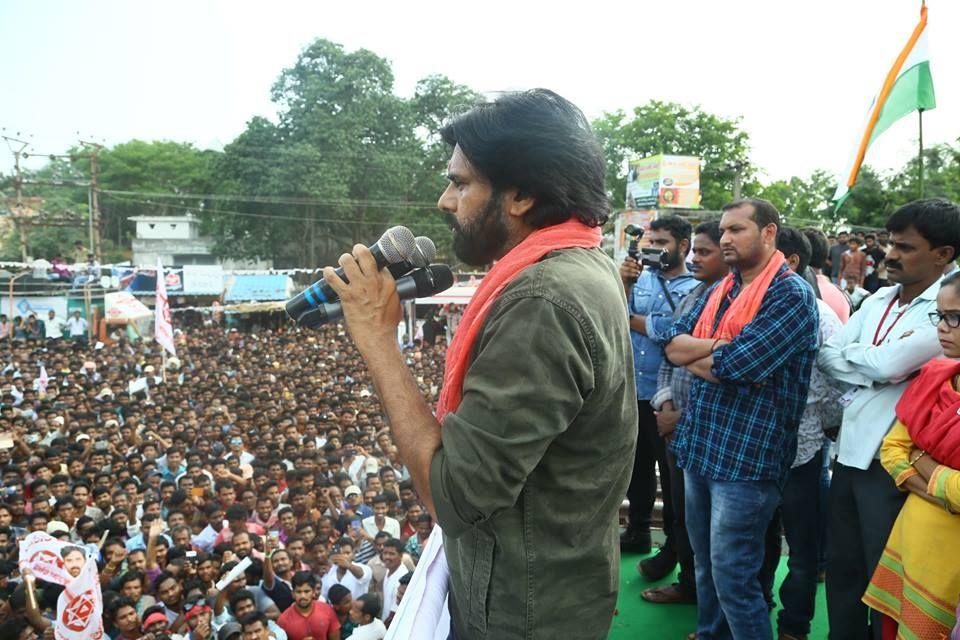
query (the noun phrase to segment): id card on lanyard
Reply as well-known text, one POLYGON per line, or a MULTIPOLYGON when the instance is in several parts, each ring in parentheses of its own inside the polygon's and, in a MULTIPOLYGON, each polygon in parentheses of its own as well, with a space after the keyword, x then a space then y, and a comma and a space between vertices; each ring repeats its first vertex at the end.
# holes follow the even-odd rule
POLYGON ((910 305, 905 305, 881 337, 881 331, 893 307, 899 301, 899 293, 890 302, 884 312, 877 326, 872 344, 878 346, 884 343, 895 326, 908 309, 910 305))

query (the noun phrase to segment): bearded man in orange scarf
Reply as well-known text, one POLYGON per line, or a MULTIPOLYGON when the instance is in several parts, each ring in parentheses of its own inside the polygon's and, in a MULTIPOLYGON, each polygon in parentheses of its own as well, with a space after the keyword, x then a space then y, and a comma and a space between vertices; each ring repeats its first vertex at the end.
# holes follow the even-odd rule
POLYGON ((680 468, 684 470, 687 527, 695 559, 698 607, 698 640, 770 638, 772 633, 767 605, 759 577, 764 555, 764 535, 780 499, 780 494, 796 452, 798 426, 805 407, 811 372, 818 348, 819 318, 812 287, 789 269, 783 254, 775 248, 780 214, 767 200, 751 199, 727 204, 721 219, 721 251, 732 272, 712 288, 669 332, 665 354, 674 365, 685 366, 694 374, 688 404, 676 428, 672 448, 680 468))
POLYGON ((443 530, 443 553, 449 569, 432 561, 437 538, 430 539, 390 631, 391 637, 490 638, 605 638, 613 615, 619 583, 618 510, 629 480, 637 437, 637 413, 626 301, 615 264, 600 249, 600 226, 607 218, 603 156, 583 112, 557 94, 541 89, 505 95, 452 120, 440 133, 453 150, 448 166, 448 185, 438 202, 453 230, 453 250, 464 263, 480 266, 494 262, 467 308, 448 352, 443 389, 435 416, 401 357, 396 338, 401 311, 393 280, 361 244, 339 259, 350 282, 346 284, 328 267, 323 275, 340 295, 348 328, 367 365, 390 422, 395 442, 420 496, 443 530), (404 613, 413 597, 429 599, 436 590, 417 581, 430 582, 433 568, 440 568, 442 589, 447 589, 451 624, 437 633, 413 631, 436 606, 409 617, 404 613))

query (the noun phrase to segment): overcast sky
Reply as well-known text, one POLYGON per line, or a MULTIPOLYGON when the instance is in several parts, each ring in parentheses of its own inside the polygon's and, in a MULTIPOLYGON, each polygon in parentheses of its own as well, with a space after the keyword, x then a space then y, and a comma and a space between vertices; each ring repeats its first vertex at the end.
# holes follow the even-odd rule
MULTIPOLYGON (((555 90, 578 104, 590 117, 657 99, 697 105, 717 114, 740 118, 751 139, 754 159, 767 180, 807 174, 819 167, 839 172, 847 162, 870 100, 918 20, 920 0, 695 1, 691 0, 555 2, 392 2, 280 1, 266 2, 34 0, 0 2, 0 78, 3 84, 0 128, 30 137, 35 153, 62 152, 82 136, 114 144, 134 138, 188 141, 202 148, 221 148, 239 134, 253 115, 275 116, 268 90, 278 75, 313 38, 326 37, 350 48, 367 48, 392 61, 398 95, 410 96, 417 79, 438 72, 484 93, 541 86, 555 90)), ((925 143, 954 142, 960 134, 960 1, 929 0, 931 60, 939 108, 924 116, 925 143)), ((883 169, 899 168, 916 150, 917 121, 911 116, 894 126, 871 148, 866 162, 883 169)), ((0 171, 10 172, 13 157, 0 145, 0 171)))

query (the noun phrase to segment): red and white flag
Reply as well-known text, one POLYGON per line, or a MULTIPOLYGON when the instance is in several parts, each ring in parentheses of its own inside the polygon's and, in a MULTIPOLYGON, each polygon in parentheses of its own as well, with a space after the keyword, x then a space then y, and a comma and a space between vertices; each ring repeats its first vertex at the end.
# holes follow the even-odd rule
POLYGON ((167 297, 162 262, 158 259, 156 283, 155 320, 155 340, 172 355, 176 355, 171 316, 168 298, 167 297))
POLYGON ((101 640, 105 637, 103 629, 103 603, 96 562, 93 558, 89 557, 79 575, 69 583, 58 598, 56 619, 54 626, 54 635, 57 640, 101 640))
POLYGON ((37 579, 65 586, 73 579, 65 566, 61 553, 64 548, 70 546, 76 546, 61 541, 43 532, 33 532, 20 541, 19 566, 22 574, 28 568, 37 579))

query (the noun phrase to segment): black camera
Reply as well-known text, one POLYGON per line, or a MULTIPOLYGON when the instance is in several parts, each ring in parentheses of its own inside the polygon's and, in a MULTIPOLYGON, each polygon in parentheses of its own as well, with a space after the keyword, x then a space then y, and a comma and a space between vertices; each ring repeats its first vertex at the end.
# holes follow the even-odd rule
POLYGON ((645 248, 640 251, 641 258, 640 261, 643 266, 657 269, 662 271, 668 269, 669 254, 666 249, 649 248, 645 248))
POLYGON ((638 245, 644 234, 644 230, 642 226, 634 224, 628 224, 624 229, 625 234, 631 236, 631 240, 628 246, 627 254, 633 259, 637 259, 639 254, 638 245))

